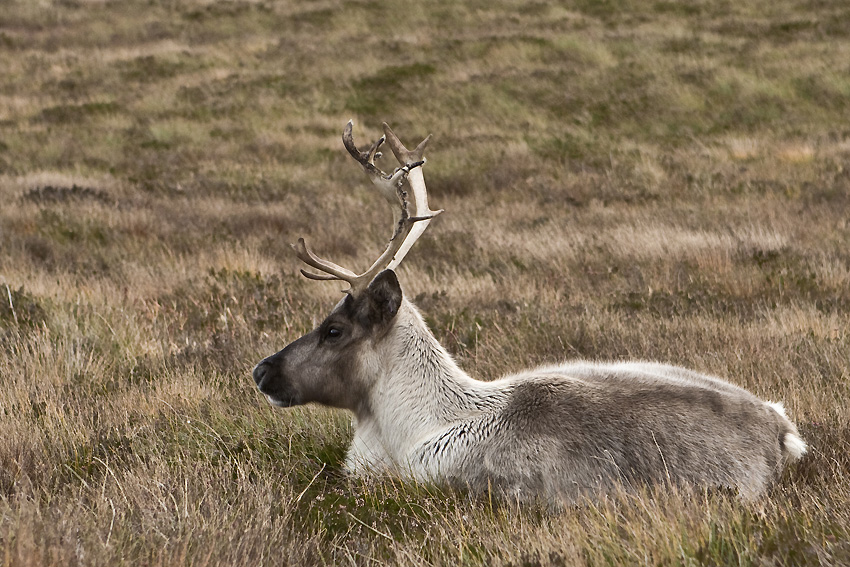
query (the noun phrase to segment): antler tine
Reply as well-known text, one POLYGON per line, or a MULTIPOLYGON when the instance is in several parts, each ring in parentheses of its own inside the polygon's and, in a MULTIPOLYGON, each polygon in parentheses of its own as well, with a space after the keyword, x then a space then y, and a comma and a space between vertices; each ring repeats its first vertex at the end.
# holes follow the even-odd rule
MULTIPOLYGON (((375 165, 374 161, 383 155, 378 151, 387 138, 383 135, 365 151, 360 151, 355 144, 353 137, 353 121, 349 120, 344 129, 342 138, 344 146, 349 153, 363 168, 372 181, 378 188, 380 193, 395 211, 400 198, 398 191, 408 172, 402 168, 398 168, 391 174, 387 174, 375 165)), ((399 215, 395 214, 394 220, 397 224, 401 220, 399 215)))
POLYGON ((431 138, 430 134, 412 150, 407 150, 385 121, 382 125, 386 139, 394 155, 403 167, 413 167, 406 179, 411 190, 409 195, 413 203, 412 216, 423 221, 413 226, 388 266, 389 269, 394 269, 398 266, 412 246, 425 230, 430 223, 430 219, 443 212, 442 208, 436 211, 430 209, 427 200, 427 193, 422 168, 413 164, 425 162, 424 153, 425 149, 431 138))
POLYGON ((308 265, 325 273, 317 274, 301 270, 303 276, 317 280, 344 280, 352 287, 346 292, 355 294, 366 288, 374 277, 386 267, 395 268, 433 217, 441 211, 429 211, 421 167, 425 163, 423 153, 430 136, 411 152, 406 149, 385 123, 387 135, 380 138, 365 151, 360 151, 353 140, 353 122, 349 120, 344 129, 342 140, 347 151, 359 163, 387 201, 393 206, 394 220, 394 230, 386 249, 367 271, 359 275, 343 267, 314 255, 301 237, 293 247, 298 258, 308 265), (393 152, 402 164, 391 174, 386 174, 373 163, 382 155, 378 150, 388 138, 393 152), (411 214, 408 192, 402 189, 405 180, 411 177, 420 179, 415 184, 411 182, 413 210, 411 214), (411 234, 417 235, 411 239, 411 234))
POLYGON ((401 142, 397 136, 393 132, 385 121, 382 125, 386 139, 394 155, 401 165, 405 165, 424 160, 424 152, 426 147, 432 136, 430 133, 414 150, 408 150, 401 142))
POLYGON ((382 155, 378 150, 385 140, 383 136, 373 143, 367 151, 360 152, 353 140, 353 121, 349 120, 344 129, 342 138, 344 146, 351 156, 362 165, 370 175, 379 175, 384 176, 386 175, 375 166, 374 160, 382 155))
POLYGON ((301 272, 306 278, 317 280, 340 280, 348 282, 350 285, 356 279, 357 275, 353 272, 332 262, 320 258, 307 248, 304 238, 299 238, 296 244, 292 245, 297 257, 308 265, 319 270, 326 272, 326 274, 315 274, 301 270, 301 272))

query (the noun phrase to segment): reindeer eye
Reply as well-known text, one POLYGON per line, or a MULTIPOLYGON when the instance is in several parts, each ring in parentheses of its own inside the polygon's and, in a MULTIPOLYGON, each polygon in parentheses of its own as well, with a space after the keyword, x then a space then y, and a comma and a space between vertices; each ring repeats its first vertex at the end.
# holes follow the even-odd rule
POLYGON ((338 338, 342 336, 342 330, 336 327, 330 327, 326 332, 326 338, 333 339, 338 338))

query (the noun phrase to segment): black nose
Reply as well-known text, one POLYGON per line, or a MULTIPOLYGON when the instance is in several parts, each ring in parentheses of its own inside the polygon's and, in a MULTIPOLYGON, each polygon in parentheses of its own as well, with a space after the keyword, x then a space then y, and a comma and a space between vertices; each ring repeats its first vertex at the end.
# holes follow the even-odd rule
POLYGON ((263 361, 257 365, 253 371, 253 377, 258 388, 261 390, 263 389, 264 382, 269 375, 271 366, 267 361, 263 361))

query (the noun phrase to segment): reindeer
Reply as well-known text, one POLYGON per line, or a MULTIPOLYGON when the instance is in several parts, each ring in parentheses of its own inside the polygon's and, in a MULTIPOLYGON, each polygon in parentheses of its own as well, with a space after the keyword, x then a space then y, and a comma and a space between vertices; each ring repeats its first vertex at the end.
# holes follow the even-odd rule
POLYGON ((365 273, 358 274, 315 255, 301 238, 293 247, 298 258, 321 274, 300 270, 308 279, 345 281, 351 286, 326 319, 315 329, 259 363, 252 373, 258 388, 275 406, 288 407, 314 402, 352 412, 355 433, 344 465, 352 475, 396 474, 419 481, 444 483, 520 501, 543 501, 560 507, 629 486, 652 485, 732 488, 744 499, 758 498, 781 469, 806 453, 806 445, 779 403, 767 402, 726 381, 679 367, 643 361, 603 363, 579 361, 538 368, 492 381, 475 380, 462 370, 432 334, 415 306, 404 296, 394 269, 439 211, 429 209, 423 174, 424 152, 430 136, 410 152, 384 123, 385 135, 363 152, 355 146, 350 121, 344 129, 343 144, 394 209, 394 232, 386 249, 365 273), (386 175, 374 163, 385 140, 401 166, 386 175))

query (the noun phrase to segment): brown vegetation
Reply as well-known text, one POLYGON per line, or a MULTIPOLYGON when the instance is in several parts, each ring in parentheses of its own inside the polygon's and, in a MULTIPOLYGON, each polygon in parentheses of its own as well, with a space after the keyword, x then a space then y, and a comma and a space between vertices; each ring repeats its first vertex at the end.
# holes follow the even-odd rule
POLYGON ((576 0, 568 4, 431 2, 400 9, 384 2, 129 2, 8 0, 0 10, 0 555, 2 565, 514 564, 838 564, 850 562, 850 176, 850 40, 850 10, 844 1, 654 2, 576 0), (318 408, 275 410, 256 392, 249 374, 253 364, 311 328, 339 298, 339 284, 304 282, 287 245, 303 234, 322 255, 360 268, 385 241, 387 211, 340 145, 341 128, 353 116, 363 139, 376 136, 384 119, 408 142, 434 133, 426 171, 433 206, 446 209, 408 256, 399 278, 440 339, 471 374, 484 378, 566 358, 661 360, 719 374, 767 399, 783 400, 812 451, 761 502, 745 505, 729 494, 673 494, 652 490, 552 516, 388 478, 365 485, 344 478, 339 467, 349 434, 347 415, 318 408))

